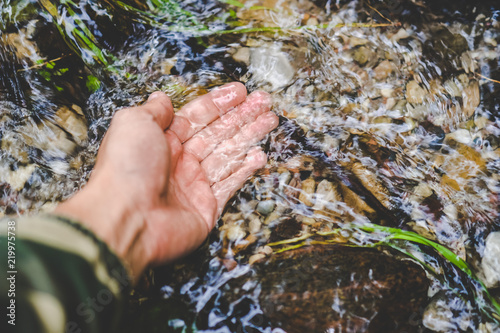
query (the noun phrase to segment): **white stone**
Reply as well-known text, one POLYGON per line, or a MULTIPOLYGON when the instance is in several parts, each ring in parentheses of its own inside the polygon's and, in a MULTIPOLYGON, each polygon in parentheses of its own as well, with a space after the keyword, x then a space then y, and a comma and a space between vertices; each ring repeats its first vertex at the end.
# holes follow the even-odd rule
POLYGON ((287 54, 275 46, 270 47, 252 48, 250 54, 250 63, 249 70, 252 74, 252 79, 259 82, 265 82, 271 84, 273 89, 278 89, 289 84, 294 75, 295 71, 289 60, 287 54))
POLYGON ((240 47, 233 55, 233 59, 236 61, 247 64, 250 62, 250 48, 246 47, 240 47))
POLYGON ((8 167, 4 167, 2 171, 1 170, 2 175, 0 179, 6 182, 10 185, 13 190, 19 191, 23 188, 26 182, 30 177, 35 170, 35 164, 30 164, 28 165, 19 167, 16 171, 11 171, 8 167))
POLYGON ((238 225, 232 225, 227 229, 227 233, 226 235, 228 240, 233 242, 244 238, 246 236, 246 232, 238 225))
POLYGON ((500 232, 493 232, 487 236, 486 243, 483 258, 481 262, 481 267, 483 272, 485 285, 489 288, 497 286, 500 280, 500 232))
POLYGON ((274 200, 263 200, 265 201, 260 201, 257 206, 256 210, 260 213, 264 215, 268 215, 269 214, 273 211, 275 207, 275 203, 274 200))
POLYGON ((266 256, 267 255, 260 253, 259 253, 252 255, 249 259, 249 264, 251 265, 260 260, 265 258, 266 256))
POLYGON ((431 187, 426 183, 420 183, 414 190, 414 194, 419 196, 423 198, 426 198, 432 195, 433 192, 431 187))
POLYGON ((457 142, 459 142, 466 145, 470 145, 472 142, 472 137, 470 131, 466 129, 459 129, 455 131, 446 135, 446 140, 452 139, 457 142))

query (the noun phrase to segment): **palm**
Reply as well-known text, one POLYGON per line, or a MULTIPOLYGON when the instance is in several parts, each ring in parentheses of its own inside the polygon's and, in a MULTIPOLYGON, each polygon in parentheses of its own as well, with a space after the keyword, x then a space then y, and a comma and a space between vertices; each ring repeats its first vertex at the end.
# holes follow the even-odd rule
POLYGON ((277 117, 269 111, 269 97, 263 93, 255 93, 247 96, 243 86, 233 84, 228 91, 234 93, 232 98, 227 98, 229 92, 222 89, 206 95, 188 104, 177 113, 164 135, 169 146, 170 156, 165 162, 169 175, 164 188, 161 204, 148 213, 148 227, 154 261, 161 262, 175 258, 192 250, 201 244, 213 227, 219 215, 230 196, 238 189, 253 171, 264 165, 267 156, 258 148, 250 148, 277 125, 277 117))

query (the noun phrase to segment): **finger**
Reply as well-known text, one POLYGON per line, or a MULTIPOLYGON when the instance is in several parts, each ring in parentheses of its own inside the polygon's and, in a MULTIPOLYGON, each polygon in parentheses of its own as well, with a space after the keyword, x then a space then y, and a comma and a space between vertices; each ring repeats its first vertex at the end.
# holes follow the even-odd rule
POLYGON ((222 181, 213 184, 212 190, 217 201, 217 216, 219 216, 227 202, 238 189, 242 187, 245 181, 258 169, 263 167, 267 161, 267 156, 260 148, 251 150, 243 162, 242 167, 235 172, 233 174, 222 181))
POLYGON ((149 114, 153 116, 154 121, 164 130, 168 128, 172 121, 174 114, 172 103, 167 95, 160 91, 158 91, 151 94, 148 99, 146 103, 139 107, 140 110, 149 114))
POLYGON ((247 99, 233 110, 224 115, 196 134, 184 144, 184 149, 196 157, 200 161, 207 157, 215 148, 219 143, 231 138, 240 131, 243 126, 254 121, 257 117, 270 109, 271 101, 270 95, 262 91, 258 91, 248 95, 247 99))
POLYGON ((198 132, 234 107, 242 103, 246 98, 247 93, 244 85, 236 82, 227 84, 213 90, 209 93, 198 98, 184 106, 175 116, 170 128, 177 135, 181 142, 185 142, 198 132))
POLYGON ((266 112, 258 117, 254 122, 243 127, 241 131, 232 138, 224 142, 217 147, 212 154, 211 154, 200 163, 204 170, 208 180, 212 184, 221 180, 227 177, 233 172, 239 168, 244 159, 247 152, 250 147, 262 139, 273 129, 277 126, 279 121, 277 116, 271 112, 266 112))

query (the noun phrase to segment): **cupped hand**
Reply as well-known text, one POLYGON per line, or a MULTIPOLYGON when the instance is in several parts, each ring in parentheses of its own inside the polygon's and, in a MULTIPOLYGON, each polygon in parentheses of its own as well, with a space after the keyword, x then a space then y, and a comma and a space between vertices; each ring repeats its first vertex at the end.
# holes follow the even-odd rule
POLYGON ((193 250, 201 244, 215 224, 225 204, 255 170, 265 165, 267 156, 255 144, 264 138, 278 123, 277 117, 270 110, 270 96, 263 92, 255 92, 247 96, 246 88, 241 83, 231 83, 218 88, 186 105, 175 114, 170 101, 166 95, 160 92, 153 93, 143 106, 125 109, 117 112, 101 145, 94 170, 88 183, 82 191, 56 209, 56 213, 76 218, 85 224, 107 243, 129 266, 136 279, 149 264, 160 264, 177 258, 193 250))

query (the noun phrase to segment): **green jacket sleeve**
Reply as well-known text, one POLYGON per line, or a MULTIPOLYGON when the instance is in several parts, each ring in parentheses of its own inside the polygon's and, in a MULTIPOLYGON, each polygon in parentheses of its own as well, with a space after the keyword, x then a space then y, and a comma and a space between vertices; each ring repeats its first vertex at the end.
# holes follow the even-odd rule
POLYGON ((1 305, 7 312, 1 319, 1 332, 48 332, 52 333, 115 332, 120 325, 125 297, 128 293, 130 285, 129 275, 119 259, 110 251, 106 245, 78 223, 56 216, 44 215, 33 217, 14 219, 4 219, 0 221, 0 277, 0 295, 1 305))

